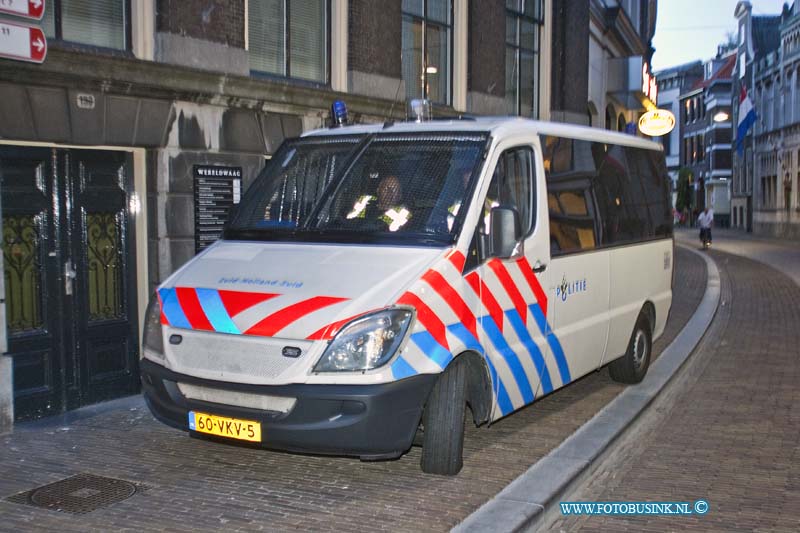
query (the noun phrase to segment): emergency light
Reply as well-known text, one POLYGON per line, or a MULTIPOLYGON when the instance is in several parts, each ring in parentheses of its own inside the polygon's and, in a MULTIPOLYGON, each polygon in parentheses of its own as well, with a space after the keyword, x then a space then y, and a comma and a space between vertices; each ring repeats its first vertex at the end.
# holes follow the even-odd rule
POLYGON ((331 107, 331 114, 333 123, 331 127, 341 127, 346 125, 348 117, 347 116, 347 110, 346 106, 344 102, 340 100, 335 100, 331 107))

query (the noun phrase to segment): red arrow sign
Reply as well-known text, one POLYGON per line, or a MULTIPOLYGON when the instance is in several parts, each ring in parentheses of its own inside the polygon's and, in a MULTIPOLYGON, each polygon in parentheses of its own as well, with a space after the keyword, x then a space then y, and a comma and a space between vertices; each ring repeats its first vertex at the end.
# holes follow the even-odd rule
POLYGON ((31 27, 0 21, 0 58, 5 58, 38 63, 42 63, 46 57, 47 49, 47 40, 42 30, 37 27, 31 27))
POLYGON ((43 17, 45 6, 45 0, 0 0, 0 12, 7 13, 28 18, 39 20, 43 17))

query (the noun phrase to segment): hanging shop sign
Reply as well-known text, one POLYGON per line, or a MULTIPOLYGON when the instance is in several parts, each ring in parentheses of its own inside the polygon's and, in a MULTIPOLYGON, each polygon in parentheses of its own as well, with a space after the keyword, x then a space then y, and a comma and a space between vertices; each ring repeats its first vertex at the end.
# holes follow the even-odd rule
POLYGON ((641 132, 649 136, 661 136, 671 132, 675 125, 675 117, 670 111, 663 109, 655 109, 645 113, 640 117, 638 125, 641 132))

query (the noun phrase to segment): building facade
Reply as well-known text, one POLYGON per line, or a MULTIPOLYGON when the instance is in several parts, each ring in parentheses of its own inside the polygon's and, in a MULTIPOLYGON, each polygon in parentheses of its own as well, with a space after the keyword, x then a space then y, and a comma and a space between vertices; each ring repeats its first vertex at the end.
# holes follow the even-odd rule
POLYGON ((682 128, 680 95, 686 93, 695 83, 703 78, 703 66, 700 61, 696 61, 655 72, 658 86, 657 104, 659 108, 669 110, 676 118, 676 123, 672 131, 659 139, 663 144, 667 167, 673 184, 673 205, 675 205, 678 173, 681 164, 682 128))
POLYGON ((713 209, 715 224, 727 228, 730 224, 731 140, 732 136, 731 79, 737 56, 734 51, 720 50, 717 57, 703 63, 703 79, 699 80, 686 92, 679 96, 680 118, 680 167, 689 170, 691 190, 690 198, 693 215, 707 207, 713 209))
POLYGON ((334 99, 346 99, 352 123, 404 118, 406 98, 424 96, 433 101, 435 115, 512 114, 548 119, 549 113, 553 0, 382 0, 48 0, 42 26, 49 40, 48 56, 42 66, 0 59, 0 206, 2 210, 4 303, 0 309, 0 411, 0 432, 12 422, 61 412, 138 391, 138 349, 144 313, 153 289, 212 239, 225 213, 252 181, 283 140, 329 123, 329 110, 334 99), (205 201, 222 208, 222 215, 205 208, 205 201))
POLYGON ((639 117, 649 105, 655 105, 657 89, 648 87, 652 78, 649 65, 653 50, 652 46, 657 10, 654 0, 563 0, 554 3, 553 22, 553 51, 551 119, 620 131, 634 132, 639 117), (575 37, 581 35, 588 35, 587 42, 575 37), (643 84, 648 85, 647 90, 643 90, 643 84))
MULTIPOLYGON (((735 15, 739 22, 739 40, 737 70, 734 80, 733 94, 740 94, 743 87, 747 91, 757 114, 756 123, 744 137, 734 139, 742 148, 735 152, 732 209, 733 226, 762 235, 800 240, 800 202, 797 197, 800 186, 800 46, 800 15, 797 3, 791 6, 785 5, 782 13, 772 16, 753 16, 751 3, 742 1, 737 4, 735 15)), ((736 124, 740 119, 735 112, 736 124)))

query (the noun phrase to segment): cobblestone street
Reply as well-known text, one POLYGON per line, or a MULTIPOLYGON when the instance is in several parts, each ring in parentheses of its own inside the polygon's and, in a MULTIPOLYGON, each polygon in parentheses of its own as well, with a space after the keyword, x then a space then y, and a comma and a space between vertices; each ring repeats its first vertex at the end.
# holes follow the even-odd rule
MULTIPOLYGON (((666 394, 675 398, 653 406, 645 421, 624 438, 583 487, 569 497, 569 501, 605 502, 646 501, 709 501, 707 515, 681 516, 564 516, 551 525, 557 530, 614 531, 797 531, 800 520, 800 427, 800 390, 797 385, 800 375, 800 305, 800 289, 789 277, 762 263, 724 253, 710 252, 721 272, 722 300, 715 320, 698 349, 681 372, 680 382, 666 394)), ((736 241, 715 246, 760 256, 765 244, 736 241)))
MULTIPOLYGON (((577 429, 619 393, 623 387, 611 381, 605 368, 487 428, 467 428, 464 469, 454 478, 425 475, 419 471, 420 448, 415 448, 397 461, 364 463, 354 459, 292 455, 198 440, 156 422, 139 398, 124 399, 93 415, 73 421, 53 419, 31 424, 19 424, 12 435, 0 437, 0 498, 1 529, 12 531, 43 529, 70 531, 216 530, 364 530, 445 531, 462 520, 577 429), (143 488, 129 499, 84 515, 72 515, 5 501, 9 496, 83 472, 135 482, 143 488)), ((700 301, 705 285, 705 265, 696 255, 679 249, 676 254, 678 284, 667 330, 653 352, 658 353, 681 328, 700 301)))

